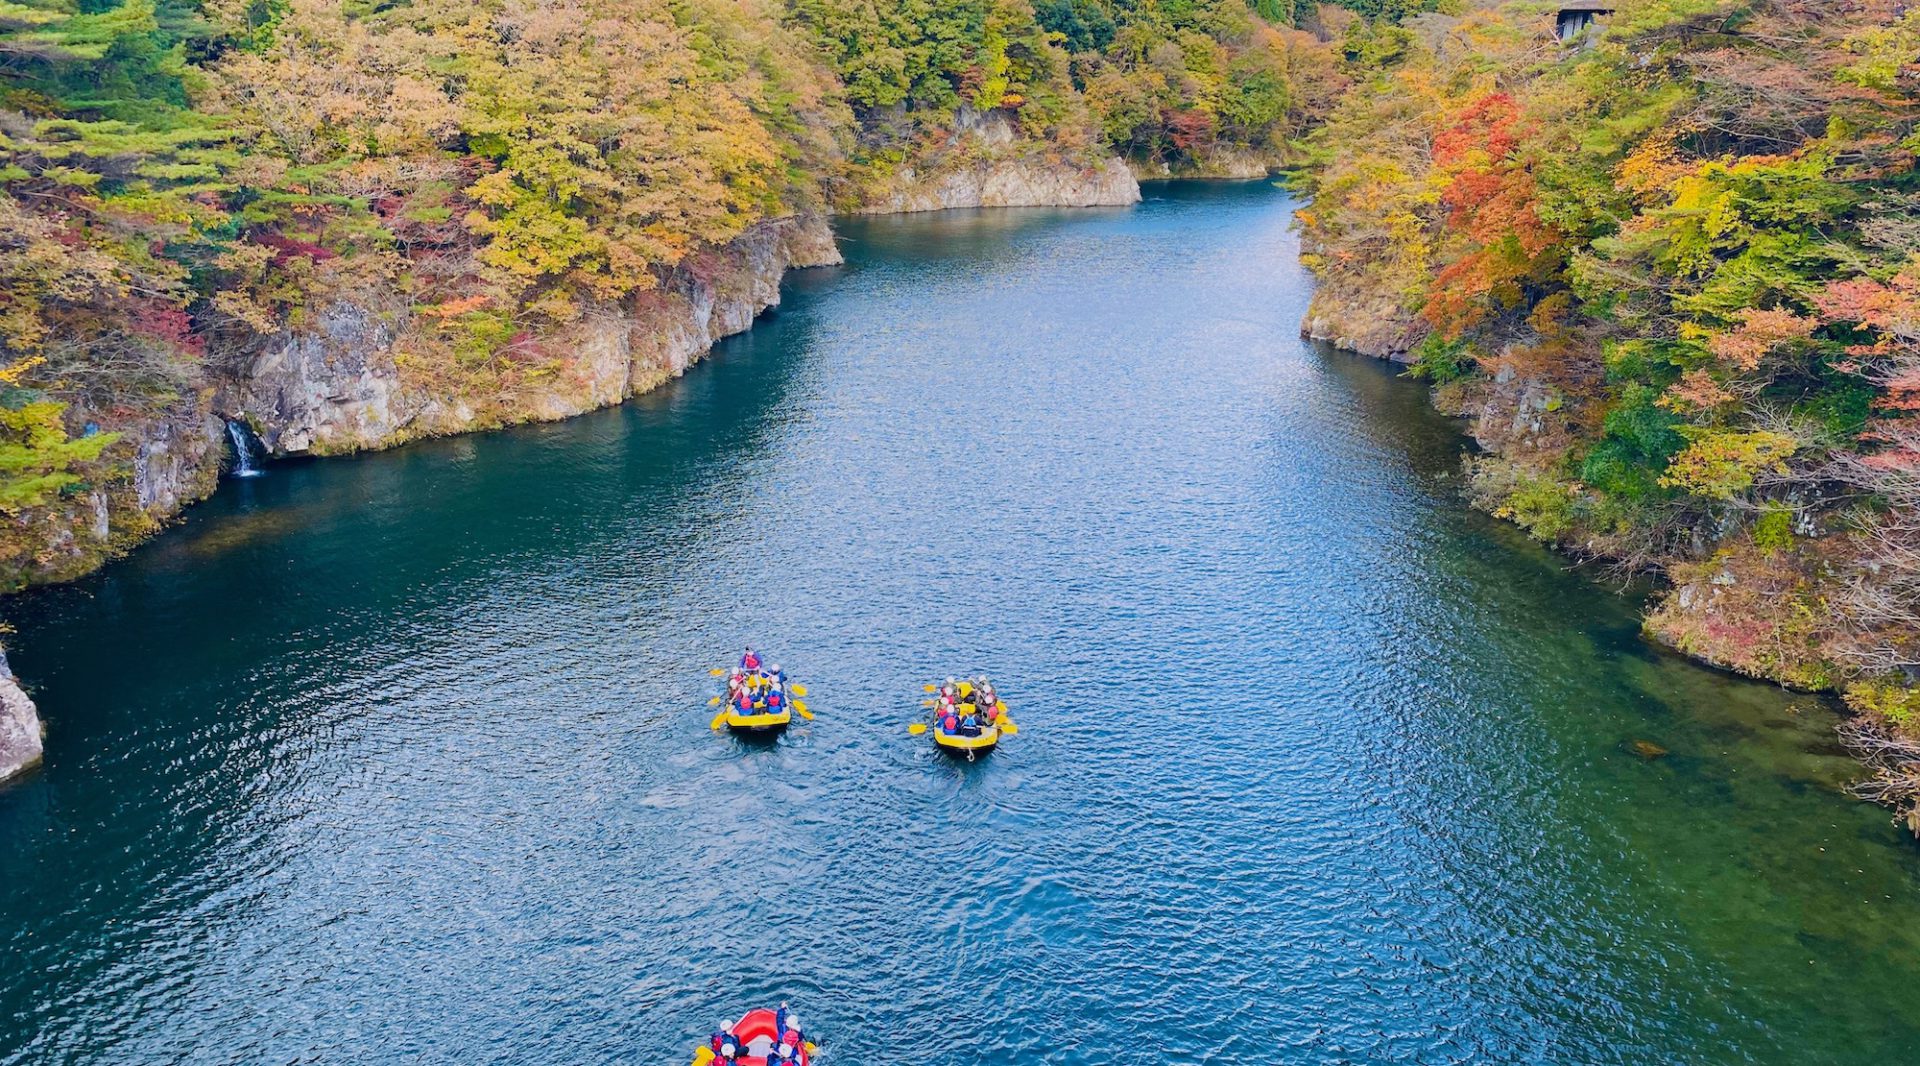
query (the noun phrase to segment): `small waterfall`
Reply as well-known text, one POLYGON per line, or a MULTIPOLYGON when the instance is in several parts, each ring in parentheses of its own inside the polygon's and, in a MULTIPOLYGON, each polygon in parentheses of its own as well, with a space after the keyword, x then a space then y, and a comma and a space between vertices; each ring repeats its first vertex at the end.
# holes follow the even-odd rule
POLYGON ((256 464, 254 446, 251 433, 245 424, 238 420, 228 420, 226 424, 229 437, 235 451, 235 461, 231 472, 235 477, 248 478, 260 476, 263 472, 256 464))

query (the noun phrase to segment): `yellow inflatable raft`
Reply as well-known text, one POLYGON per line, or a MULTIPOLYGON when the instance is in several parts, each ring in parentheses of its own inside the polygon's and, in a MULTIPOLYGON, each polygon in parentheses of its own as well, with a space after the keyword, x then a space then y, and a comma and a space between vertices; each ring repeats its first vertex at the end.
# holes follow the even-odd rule
MULTIPOLYGON (((929 729, 937 746, 950 753, 962 756, 970 760, 993 750, 1003 735, 1011 736, 1018 732, 1018 728, 1007 713, 1005 702, 998 702, 994 724, 979 726, 971 735, 963 730, 947 731, 937 719, 929 729)), ((956 715, 963 717, 974 714, 976 708, 971 704, 959 704, 956 715)))

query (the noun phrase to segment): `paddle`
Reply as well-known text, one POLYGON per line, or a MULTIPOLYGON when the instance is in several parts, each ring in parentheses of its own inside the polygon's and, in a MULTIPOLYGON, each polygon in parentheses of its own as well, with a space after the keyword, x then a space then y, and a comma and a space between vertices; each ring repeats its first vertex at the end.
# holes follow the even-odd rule
POLYGON ((714 668, 709 671, 710 676, 718 677, 723 675, 727 672, 726 668, 714 668))
POLYGON ((925 734, 928 728, 927 724, 923 722, 913 722, 908 727, 909 735, 918 736, 925 734))
POLYGON ((805 720, 811 721, 815 718, 802 701, 794 700, 789 702, 794 710, 798 712, 805 720))
POLYGON ((808 689, 803 685, 798 683, 794 683, 789 686, 790 691, 796 696, 804 697, 809 694, 808 689))
POLYGON ((716 695, 708 700, 707 702, 709 706, 718 706, 723 701, 723 697, 716 695))
POLYGON ((721 711, 719 715, 714 718, 710 724, 710 729, 718 732, 729 713, 730 708, 721 711))

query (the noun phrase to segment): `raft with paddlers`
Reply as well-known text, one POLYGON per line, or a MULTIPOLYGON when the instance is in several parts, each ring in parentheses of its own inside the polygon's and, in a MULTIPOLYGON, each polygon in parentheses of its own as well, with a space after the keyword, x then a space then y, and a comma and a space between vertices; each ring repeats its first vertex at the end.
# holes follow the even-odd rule
POLYGON ((928 721, 912 723, 908 731, 914 735, 931 733, 937 747, 946 752, 971 760, 994 749, 1002 738, 1018 734, 1018 728, 1008 713, 1006 704, 996 694, 990 681, 983 676, 959 681, 949 677, 944 685, 925 685, 922 689, 934 698, 922 701, 930 713, 928 721))
POLYGON ((709 726, 716 731, 723 726, 740 735, 772 735, 786 729, 795 713, 810 721, 813 716, 801 698, 807 694, 805 686, 790 682, 780 665, 767 663, 749 646, 736 667, 712 669, 711 676, 726 677, 726 692, 710 699, 708 704, 722 707, 709 726))
POLYGON ((759 1008, 749 1011, 734 1025, 714 1032, 694 1054, 691 1066, 809 1066, 815 1046, 804 1038, 795 1014, 783 1003, 778 1010, 759 1008))

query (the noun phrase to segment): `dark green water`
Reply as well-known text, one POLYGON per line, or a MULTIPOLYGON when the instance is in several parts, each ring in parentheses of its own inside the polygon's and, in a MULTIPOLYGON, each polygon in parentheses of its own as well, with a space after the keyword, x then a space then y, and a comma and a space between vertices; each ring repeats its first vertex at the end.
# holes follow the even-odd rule
POLYGON ((0 795, 0 1062, 677 1062, 721 1018, 782 997, 802 1006, 831 1063, 1889 1063, 1920 1058, 1920 862, 1880 810, 1849 801, 1825 709, 1658 654, 1636 637, 1634 605, 1460 504, 1460 437, 1388 369, 1295 340, 1307 293, 1281 194, 1261 186, 1174 186, 1132 211, 966 213, 845 225, 846 267, 794 278, 785 307, 676 384, 626 407, 560 424, 274 469, 227 488, 168 534, 95 579, 0 604, 51 730, 45 770, 0 795), (817 721, 768 749, 709 734, 706 671, 746 639, 767 647, 813 689, 817 721), (991 669, 1024 729, 984 763, 952 765, 906 735, 925 677, 991 669), (1643 738, 1672 752, 1649 761, 1630 751, 1643 738))

